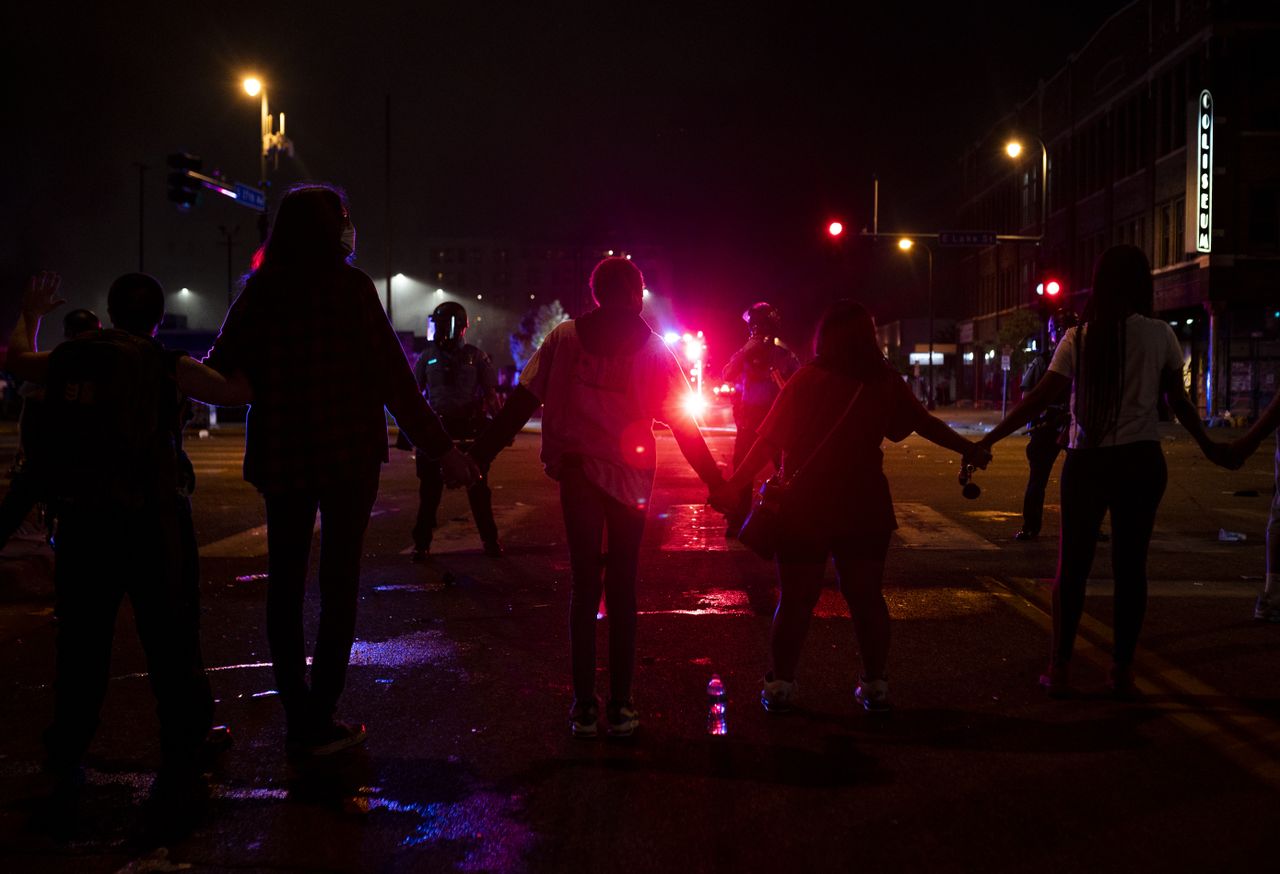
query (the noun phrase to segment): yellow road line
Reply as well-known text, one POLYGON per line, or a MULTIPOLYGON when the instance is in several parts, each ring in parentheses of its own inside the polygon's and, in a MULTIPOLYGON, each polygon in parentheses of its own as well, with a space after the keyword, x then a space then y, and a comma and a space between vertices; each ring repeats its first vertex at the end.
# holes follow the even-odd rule
MULTIPOLYGON (((1134 660, 1143 670, 1134 680, 1139 692, 1151 699, 1148 703, 1165 714, 1193 736, 1203 741, 1265 783, 1280 789, 1280 727, 1275 722, 1248 710, 1239 702, 1147 649, 1139 647, 1134 660), (1197 698, 1224 702, 1218 706, 1197 703, 1197 698), (1159 700, 1158 696, 1185 696, 1185 700, 1159 700)), ((1051 609, 1047 595, 1031 579, 1014 577, 1003 579, 980 575, 979 583, 1019 613, 1047 631, 1052 629, 1051 609)), ((1075 649, 1076 655, 1100 667, 1109 665, 1110 657, 1097 643, 1111 640, 1111 628, 1086 614, 1082 619, 1075 649)))

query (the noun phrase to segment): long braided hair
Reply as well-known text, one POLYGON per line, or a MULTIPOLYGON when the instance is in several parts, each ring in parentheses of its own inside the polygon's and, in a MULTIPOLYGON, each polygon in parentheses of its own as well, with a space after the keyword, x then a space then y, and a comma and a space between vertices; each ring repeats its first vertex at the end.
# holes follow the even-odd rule
POLYGON ((1126 320, 1132 315, 1152 316, 1154 309, 1154 289, 1148 261, 1143 251, 1133 245, 1116 245, 1104 251, 1095 264, 1092 293, 1084 309, 1081 326, 1074 329, 1077 333, 1077 350, 1074 375, 1075 399, 1072 412, 1081 434, 1080 446, 1097 447, 1117 426, 1126 375, 1124 369, 1126 358, 1126 320))

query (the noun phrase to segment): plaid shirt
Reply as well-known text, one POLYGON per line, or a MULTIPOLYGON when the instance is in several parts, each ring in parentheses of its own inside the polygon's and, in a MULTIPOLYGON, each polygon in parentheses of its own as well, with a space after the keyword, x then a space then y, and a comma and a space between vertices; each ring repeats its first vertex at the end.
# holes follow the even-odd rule
POLYGON ((336 272, 305 279, 256 274, 233 304, 205 363, 226 375, 240 369, 247 374, 255 395, 247 421, 244 478, 265 493, 308 491, 378 475, 379 464, 389 460, 385 407, 415 444, 434 457, 445 453, 453 444, 421 394, 369 276, 345 264, 336 272))

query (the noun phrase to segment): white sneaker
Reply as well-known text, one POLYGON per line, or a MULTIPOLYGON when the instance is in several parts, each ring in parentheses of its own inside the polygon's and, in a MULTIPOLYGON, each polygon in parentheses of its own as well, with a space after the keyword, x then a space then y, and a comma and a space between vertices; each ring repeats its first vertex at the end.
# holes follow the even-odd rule
POLYGON ((1253 616, 1255 620, 1267 622, 1280 623, 1280 604, 1271 601, 1264 595, 1260 595, 1257 599, 1253 616))
POLYGON ((792 710, 798 695, 798 684, 793 681, 787 681, 773 678, 772 671, 762 679, 761 704, 766 711, 772 713, 783 713, 792 710))

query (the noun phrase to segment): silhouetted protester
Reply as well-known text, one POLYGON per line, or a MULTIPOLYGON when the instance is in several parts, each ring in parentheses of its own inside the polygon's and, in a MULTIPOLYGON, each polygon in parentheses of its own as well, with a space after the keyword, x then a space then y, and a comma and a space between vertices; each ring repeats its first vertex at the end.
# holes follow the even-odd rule
MULTIPOLYGON (((468 319, 466 309, 457 302, 449 301, 439 305, 432 313, 433 339, 427 343, 413 369, 416 383, 456 444, 464 451, 488 421, 488 414, 498 410, 497 373, 489 356, 475 346, 465 342, 468 319)), ((419 509, 413 532, 415 561, 428 558, 444 484, 440 463, 425 453, 417 453, 416 469, 419 480, 419 509)), ((486 477, 480 477, 467 488, 468 499, 486 556, 501 557, 503 553, 492 509, 492 495, 486 477)))
POLYGON ((1266 557, 1264 589, 1255 602, 1254 617, 1257 621, 1280 622, 1280 431, 1276 430, 1280 423, 1280 392, 1277 392, 1258 420, 1245 435, 1230 444, 1229 466, 1237 468, 1258 449, 1264 439, 1276 431, 1275 472, 1275 492, 1272 499, 1266 532, 1266 557))
POLYGON ((58 305, 59 277, 46 272, 28 282, 22 315, 10 341, 9 369, 48 386, 42 432, 30 448, 41 483, 56 516, 55 555, 56 614, 58 619, 54 722, 46 734, 47 762, 63 801, 73 801, 80 782, 80 762, 95 732, 107 686, 116 615, 123 597, 129 597, 155 697, 161 732, 162 764, 153 794, 162 817, 180 817, 199 810, 207 791, 199 761, 212 720, 213 700, 200 657, 197 583, 189 569, 190 505, 180 490, 179 409, 184 391, 209 403, 239 405, 251 399, 248 383, 241 377, 228 379, 180 353, 168 352, 153 338, 165 311, 162 288, 146 274, 126 274, 115 281, 108 292, 108 311, 114 329, 83 331, 46 354, 34 351, 40 319, 58 305))
POLYGON ((1167 483, 1167 467, 1159 441, 1157 405, 1162 392, 1175 415, 1210 459, 1224 464, 1223 448, 1211 442, 1184 390, 1182 350, 1166 321, 1153 318, 1153 282, 1145 254, 1133 245, 1119 245, 1104 251, 1095 265, 1092 293, 1082 316, 1083 324, 1065 332, 1045 377, 982 441, 989 447, 1041 411, 1070 385, 1072 418, 1069 446, 1061 475, 1061 529, 1058 568, 1053 590, 1053 633, 1050 665, 1040 680, 1053 698, 1070 696, 1069 665, 1084 604, 1086 583, 1094 556, 1096 540, 1104 514, 1111 512, 1114 586, 1114 647, 1108 687, 1120 698, 1135 694, 1133 661, 1147 601, 1147 556, 1158 507, 1167 483))
MULTIPOLYGON (((767 302, 757 302, 747 309, 742 316, 749 328, 749 339, 728 361, 722 371, 722 378, 735 384, 733 408, 736 432, 733 456, 734 471, 743 462, 756 439, 758 428, 770 409, 782 386, 800 365, 796 356, 777 342, 781 326, 780 315, 777 309, 767 302)), ((735 505, 727 515, 726 537, 735 536, 750 508, 753 483, 747 482, 742 486, 735 505)), ((781 458, 774 458, 775 465, 780 464, 781 458)))
MULTIPOLYGON (((42 499, 38 485, 38 474, 30 469, 25 448, 41 430, 41 420, 43 412, 44 388, 42 384, 28 381, 23 383, 20 393, 24 401, 19 417, 19 447, 14 463, 9 489, 0 503, 0 550, 24 522, 32 510, 42 499)), ((70 339, 84 332, 101 328, 101 324, 96 314, 87 309, 76 309, 66 314, 63 319, 64 339, 70 339)))
POLYGON ((694 420, 681 408, 689 386, 672 353, 641 317, 643 277, 634 262, 610 256, 596 266, 589 281, 597 309, 555 327, 525 367, 519 384, 490 428, 481 434, 471 452, 483 468, 509 443, 539 406, 543 406, 541 457, 548 475, 559 482, 573 581, 570 608, 570 636, 574 697, 569 724, 574 737, 595 737, 600 716, 595 692, 597 611, 603 587, 609 624, 610 699, 605 710, 610 734, 627 737, 637 729, 640 719, 631 697, 636 636, 636 579, 640 547, 655 471, 654 418, 668 424, 683 455, 708 488, 724 482, 694 420), (608 550, 600 554, 607 531, 608 550))
POLYGON ((860 303, 841 299, 830 306, 821 318, 814 338, 815 361, 800 368, 785 384, 761 425, 756 443, 723 488, 712 494, 713 505, 722 510, 734 505, 738 491, 778 452, 782 455, 782 475, 788 485, 780 511, 782 520, 776 560, 780 594, 770 633, 771 665, 763 680, 761 703, 770 713, 791 710, 797 698, 796 671, 829 556, 833 558, 842 593, 849 607, 863 666, 854 697, 870 713, 889 709, 887 661, 890 641, 889 615, 881 590, 885 560, 892 531, 897 525, 880 446, 884 439, 901 441, 914 431, 934 443, 963 455, 966 461, 984 468, 990 455, 929 414, 900 375, 891 368, 878 348, 873 318, 860 303))
MULTIPOLYGON (((1044 410, 1027 423, 1028 439, 1026 454, 1029 465, 1029 475, 1023 502, 1023 526, 1015 535, 1015 539, 1021 541, 1033 540, 1040 535, 1046 489, 1055 462, 1063 447, 1063 436, 1070 423, 1070 387, 1064 385, 1060 392, 1044 410)), ((1031 392, 1047 372, 1051 353, 1051 349, 1047 349, 1035 356, 1022 376, 1021 386, 1024 395, 1031 392)), ((1050 342, 1056 347, 1064 331, 1078 324, 1077 316, 1069 310, 1059 310, 1049 318, 1048 331, 1050 342)))
POLYGON ((473 478, 471 462, 458 451, 418 390, 401 347, 369 277, 352 266, 356 237, 343 193, 327 184, 304 184, 291 189, 281 201, 258 268, 248 277, 205 361, 220 372, 244 371, 253 387, 254 399, 247 418, 244 477, 264 495, 268 530, 267 632, 279 694, 287 715, 289 752, 324 756, 365 741, 365 726, 336 721, 334 715, 345 681, 355 625, 362 544, 389 445, 384 407, 420 449, 441 462, 449 485, 465 484, 473 478), (316 511, 321 518, 319 577, 321 613, 308 687, 302 606, 316 511))

